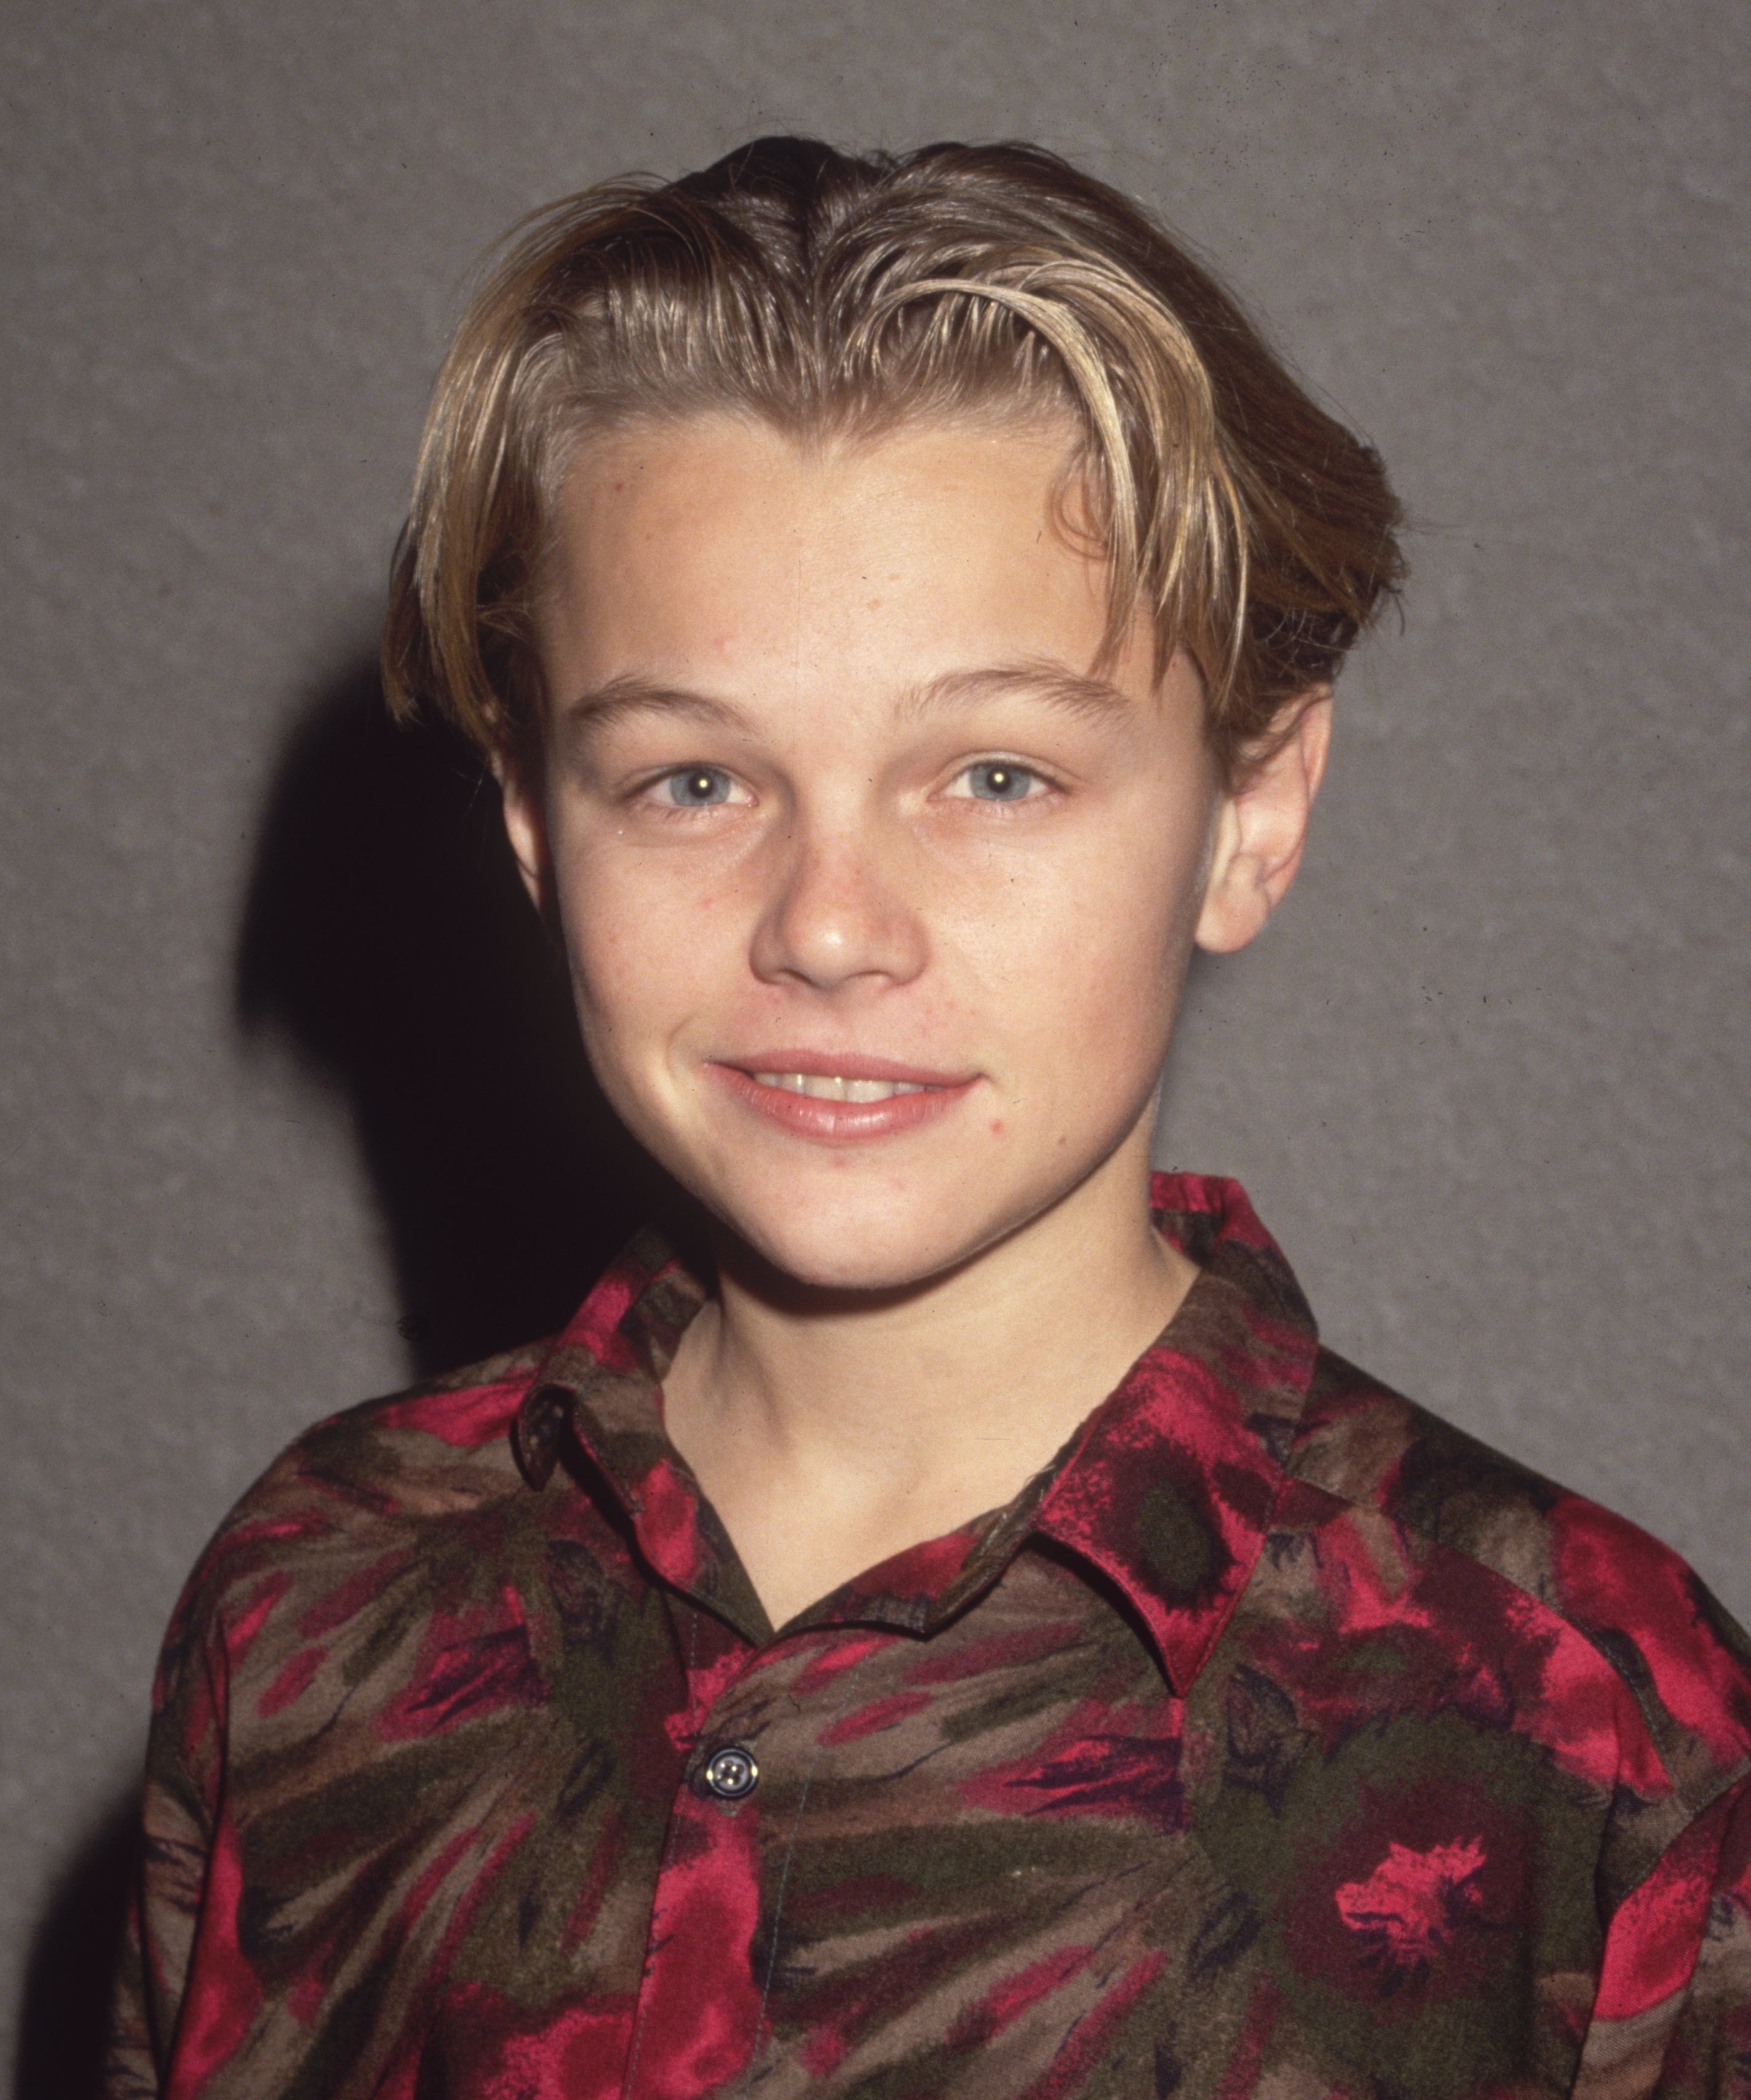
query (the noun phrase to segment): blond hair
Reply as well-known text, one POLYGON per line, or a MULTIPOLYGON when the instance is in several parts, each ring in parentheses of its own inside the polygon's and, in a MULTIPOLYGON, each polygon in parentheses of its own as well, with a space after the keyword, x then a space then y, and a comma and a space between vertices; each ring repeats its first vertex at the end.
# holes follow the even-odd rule
POLYGON ((1398 507, 1376 454, 1308 399, 1215 280, 1127 199, 1037 147, 942 145, 853 158, 809 139, 754 141, 695 176, 606 183, 556 203, 526 222, 467 311, 439 378, 394 569, 382 664, 390 706, 400 719, 431 703, 493 758, 514 751, 537 729, 541 701, 532 630, 553 500, 579 439, 636 417, 737 412, 799 435, 875 433, 904 418, 998 411, 1068 414, 1078 434, 1067 479, 1109 565, 1111 644, 1148 608, 1161 664, 1183 647, 1203 676, 1212 744, 1230 769, 1267 736, 1288 700, 1332 679, 1344 653, 1402 580, 1398 507))

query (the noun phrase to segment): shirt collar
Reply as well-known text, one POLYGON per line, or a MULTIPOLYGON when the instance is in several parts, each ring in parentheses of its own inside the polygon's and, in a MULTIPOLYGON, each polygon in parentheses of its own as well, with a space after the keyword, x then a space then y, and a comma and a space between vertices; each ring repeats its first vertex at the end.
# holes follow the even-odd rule
MULTIPOLYGON (((1312 1315, 1288 1267, 1237 1183, 1212 1177, 1156 1176, 1151 1208, 1158 1226, 1201 1270, 1170 1326, 1049 1465, 1008 1505, 943 1538, 908 1550, 840 1588, 792 1625, 877 1624, 926 1635, 990 1588, 1025 1542, 1045 1539, 1097 1569, 1116 1586, 1148 1631, 1174 1690, 1184 1695, 1216 1641, 1256 1563, 1312 1371, 1317 1338, 1312 1315)), ((624 1510, 643 1557, 655 1574, 758 1643, 771 1635, 764 1611, 720 1521, 662 1427, 660 1382, 705 1291, 655 1234, 645 1233, 607 1273, 533 1374, 511 1431, 518 1463, 531 1487, 546 1488, 562 1456, 597 1473, 624 1510)))

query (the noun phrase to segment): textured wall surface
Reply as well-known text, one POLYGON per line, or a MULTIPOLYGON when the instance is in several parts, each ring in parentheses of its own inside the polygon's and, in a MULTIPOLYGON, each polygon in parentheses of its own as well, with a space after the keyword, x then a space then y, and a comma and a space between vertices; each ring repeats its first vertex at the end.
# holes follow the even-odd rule
POLYGON ((1030 135, 1137 192, 1218 259, 1317 389, 1381 445, 1418 523, 1405 625, 1374 642, 1345 682, 1336 765, 1302 887, 1256 951, 1197 973, 1168 1082, 1167 1158, 1241 1174, 1299 1267, 1334 1343, 1489 1439, 1626 1511, 1687 1553, 1738 1612, 1751 1611, 1742 1514, 1751 1470, 1746 1158, 1748 1080, 1747 161, 1751 130, 1751 14, 1740 0, 417 0, 26 2, 3 11, 4 773, 0 822, 6 1592, 0 1945, 28 2001, 21 2091, 78 2091, 154 1648, 181 1576, 232 1498, 307 1419, 556 1315, 632 1202, 477 800, 441 746, 391 739, 369 716, 369 638, 426 394, 471 258, 525 208, 629 165, 677 171, 760 130, 808 129, 853 144, 1030 135))

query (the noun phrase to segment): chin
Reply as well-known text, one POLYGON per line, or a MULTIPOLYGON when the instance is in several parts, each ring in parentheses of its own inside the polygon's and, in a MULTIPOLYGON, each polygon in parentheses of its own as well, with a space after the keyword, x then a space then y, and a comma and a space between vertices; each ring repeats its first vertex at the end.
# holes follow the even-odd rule
POLYGON ((1003 1235, 1007 1225, 1002 1219, 955 1217, 948 1230, 950 1200, 902 1205, 825 1202, 813 1204, 725 1202, 708 1194, 705 1201, 725 1225, 782 1276, 805 1288, 821 1291, 875 1293, 903 1291, 925 1283, 958 1265, 1003 1235))
POLYGON ((902 1293, 921 1287, 965 1257, 958 1251, 896 1248, 876 1251, 854 1247, 824 1251, 768 1245, 759 1251, 792 1282, 811 1291, 878 1296, 902 1293))

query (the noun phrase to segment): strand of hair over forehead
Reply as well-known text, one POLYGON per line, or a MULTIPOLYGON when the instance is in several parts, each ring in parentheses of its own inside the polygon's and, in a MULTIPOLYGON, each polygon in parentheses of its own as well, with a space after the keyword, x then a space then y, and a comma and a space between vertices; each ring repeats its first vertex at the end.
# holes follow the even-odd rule
MULTIPOLYGON (((738 404, 784 427, 868 429, 914 412, 1005 405, 1069 407, 1083 432, 1077 459, 1113 584, 1108 649, 1119 647, 1145 600, 1159 633, 1192 646, 1220 712, 1244 648, 1249 540, 1246 509, 1223 449, 1208 373, 1184 327, 1149 286, 1109 260, 1063 254, 1065 229, 1020 226, 1011 240, 953 221, 926 241, 867 191, 829 200, 814 224, 748 199, 738 203, 767 223, 761 239, 681 187, 627 183, 587 192, 534 214, 472 306, 443 372, 416 475, 414 580, 449 687, 492 719, 503 712, 481 661, 436 602, 462 547, 483 545, 510 486, 540 487, 550 501, 566 438, 648 406, 664 414, 738 404), (545 457, 512 461, 511 446, 533 443, 545 457), (522 330, 501 324, 508 311, 531 317, 522 330)), ((483 601, 467 611, 492 625, 495 608, 483 601)))
POLYGON ((1014 264, 979 277, 927 277, 900 283, 878 297, 847 346, 853 361, 867 360, 879 398, 887 361, 951 375, 970 338, 995 336, 1001 316, 1023 324, 1023 346, 1045 345, 1087 433, 1078 465, 1093 474, 1096 530, 1114 580, 1108 648, 1117 649, 1128 632, 1142 596, 1157 620, 1177 630, 1192 605, 1209 607, 1228 630, 1206 673, 1220 689, 1232 679, 1242 643, 1247 552, 1244 509, 1222 453, 1208 376, 1182 327, 1157 301, 1107 266, 1078 259, 1055 258, 1014 264), (894 355, 888 339, 893 319, 922 306, 926 312, 923 332, 894 355), (1143 374, 1144 383, 1120 390, 1114 373, 1143 374))

